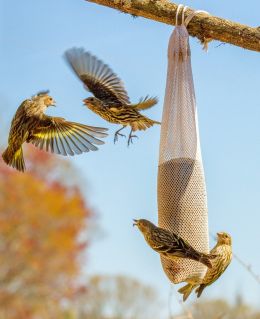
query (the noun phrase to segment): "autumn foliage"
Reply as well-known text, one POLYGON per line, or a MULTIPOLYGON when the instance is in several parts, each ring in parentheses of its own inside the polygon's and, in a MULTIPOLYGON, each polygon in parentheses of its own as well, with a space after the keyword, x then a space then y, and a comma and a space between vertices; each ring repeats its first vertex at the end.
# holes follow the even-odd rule
POLYGON ((92 214, 86 205, 79 187, 74 183, 75 173, 67 161, 37 150, 33 146, 27 152, 26 157, 28 169, 26 173, 20 173, 8 167, 1 161, 0 166, 0 319, 59 318, 56 311, 64 300, 72 299, 78 288, 77 280, 80 270, 80 259, 88 243, 86 235, 92 214))

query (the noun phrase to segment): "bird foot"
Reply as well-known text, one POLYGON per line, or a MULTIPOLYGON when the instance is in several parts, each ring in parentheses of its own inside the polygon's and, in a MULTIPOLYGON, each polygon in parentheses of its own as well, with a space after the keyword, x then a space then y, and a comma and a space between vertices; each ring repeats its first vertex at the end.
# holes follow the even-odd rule
POLYGON ((118 132, 116 132, 114 136, 114 145, 118 140, 118 136, 126 137, 127 136, 118 132))
POLYGON ((139 137, 135 135, 132 135, 130 132, 128 139, 128 140, 127 144, 129 148, 131 142, 132 145, 133 143, 133 138, 137 138, 138 140, 139 137))

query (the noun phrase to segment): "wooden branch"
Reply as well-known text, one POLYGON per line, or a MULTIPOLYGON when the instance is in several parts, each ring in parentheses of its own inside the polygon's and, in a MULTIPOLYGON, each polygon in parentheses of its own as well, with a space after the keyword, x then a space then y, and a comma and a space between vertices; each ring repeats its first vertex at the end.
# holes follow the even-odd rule
MULTIPOLYGON (((205 14, 206 13, 199 13, 192 19, 188 26, 188 30, 190 35, 198 38, 203 43, 213 40, 217 40, 223 42, 232 44, 246 49, 260 52, 260 27, 251 27, 217 17, 205 14)), ((175 16, 177 5, 166 0, 86 0, 86 1, 110 7, 133 15, 140 16, 160 22, 172 25, 175 25, 175 16)), ((194 10, 188 9, 185 14, 185 18, 194 10)))

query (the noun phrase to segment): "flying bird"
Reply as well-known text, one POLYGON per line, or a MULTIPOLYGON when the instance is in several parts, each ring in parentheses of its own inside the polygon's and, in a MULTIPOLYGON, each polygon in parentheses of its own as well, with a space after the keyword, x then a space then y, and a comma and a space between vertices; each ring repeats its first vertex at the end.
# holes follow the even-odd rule
POLYGON ((140 130, 145 130, 155 124, 161 124, 159 122, 152 120, 140 113, 140 111, 150 108, 158 102, 157 98, 147 96, 143 98, 136 104, 131 104, 128 95, 120 78, 113 72, 111 68, 96 57, 82 48, 73 48, 65 51, 65 59, 75 73, 83 83, 85 88, 92 93, 95 97, 90 97, 83 100, 84 104, 91 110, 110 123, 121 124, 121 128, 115 132, 114 138, 114 142, 118 141, 118 136, 126 136, 119 132, 127 126, 132 127, 128 139, 128 147, 132 140, 136 136, 131 133, 140 130))
POLYGON ((108 129, 84 125, 79 123, 71 122, 59 117, 53 117, 45 115, 44 112, 49 106, 55 106, 55 101, 48 93, 48 91, 41 91, 30 99, 24 100, 17 110, 11 123, 8 141, 8 146, 2 155, 4 162, 20 171, 25 171, 25 166, 22 147, 24 142, 31 143, 43 150, 66 156, 67 155, 81 154, 83 152, 94 151, 98 149, 96 145, 104 144, 104 142, 97 138, 103 138, 108 135, 104 132, 108 129))
POLYGON ((232 258, 232 239, 230 235, 224 232, 219 232, 221 233, 217 233, 217 243, 213 249, 211 250, 210 254, 213 254, 217 256, 212 262, 212 268, 208 269, 204 277, 201 282, 195 285, 189 283, 177 291, 183 294, 183 302, 187 299, 192 291, 197 287, 195 291, 197 293, 197 297, 201 297, 200 296, 205 288, 215 282, 224 272, 227 268, 231 262, 232 258))
POLYGON ((174 261, 178 258, 186 258, 194 260, 202 263, 211 269, 212 265, 211 259, 214 259, 216 256, 212 254, 207 254, 199 252, 192 247, 188 242, 179 236, 165 229, 158 227, 149 221, 145 219, 140 219, 138 220, 134 219, 134 226, 137 226, 143 235, 146 241, 150 247, 161 255, 165 257, 174 261))

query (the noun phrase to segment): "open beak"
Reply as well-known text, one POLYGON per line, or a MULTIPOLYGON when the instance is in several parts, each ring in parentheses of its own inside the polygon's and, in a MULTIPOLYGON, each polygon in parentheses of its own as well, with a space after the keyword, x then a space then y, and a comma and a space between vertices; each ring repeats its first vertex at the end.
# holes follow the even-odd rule
POLYGON ((137 226, 137 224, 138 220, 134 219, 133 218, 134 224, 133 222, 133 226, 137 226))
POLYGON ((54 107, 56 107, 56 101, 54 99, 52 105, 54 107))

